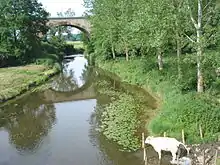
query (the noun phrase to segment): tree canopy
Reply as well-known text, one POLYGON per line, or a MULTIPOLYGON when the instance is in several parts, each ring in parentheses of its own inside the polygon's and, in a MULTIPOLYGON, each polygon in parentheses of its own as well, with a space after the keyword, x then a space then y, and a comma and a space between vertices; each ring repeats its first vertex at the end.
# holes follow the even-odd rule
MULTIPOLYGON (((187 142, 201 142, 217 140, 219 135, 219 124, 217 124, 220 119, 219 113, 220 83, 220 54, 220 5, 219 0, 115 0, 84 0, 86 5, 89 9, 88 13, 92 26, 91 33, 90 52, 92 57, 95 57, 96 63, 100 67, 115 73, 121 77, 123 81, 141 86, 148 89, 160 98, 158 109, 161 111, 147 123, 148 133, 160 136, 165 132, 171 137, 181 138, 181 130, 185 131, 187 142), (198 130, 202 130, 199 134, 198 130)), ((114 117, 105 117, 113 123, 117 121, 117 116, 114 112, 120 112, 123 108, 130 109, 126 107, 113 107, 110 103, 107 107, 113 112, 114 117)), ((120 142, 122 136, 120 136, 121 131, 113 131, 112 125, 107 125, 104 120, 105 127, 115 133, 116 141, 120 142)), ((124 119, 123 115, 118 115, 124 119)), ((123 100, 122 104, 127 101, 123 100)), ((107 137, 112 134, 108 133, 107 137)))
POLYGON ((43 34, 47 32, 48 28, 46 25, 49 13, 45 11, 41 4, 36 0, 1 0, 0 3, 0 54, 1 58, 6 58, 10 56, 14 57, 20 64, 25 63, 29 60, 34 58, 39 53, 38 50, 40 45, 40 41, 39 34, 43 34))
MULTIPOLYGON (((215 63, 217 57, 210 58, 205 52, 210 49, 217 47, 219 45, 220 25, 220 8, 217 0, 195 0, 191 1, 187 0, 136 0, 132 1, 126 0, 111 0, 107 1, 101 0, 85 0, 85 6, 91 9, 87 12, 91 15, 89 16, 92 26, 92 40, 94 47, 95 53, 99 58, 106 59, 114 58, 117 56, 125 56, 128 61, 130 57, 140 55, 146 57, 152 56, 152 59, 156 59, 159 70, 163 71, 164 65, 164 55, 172 54, 176 51, 176 64, 178 72, 178 79, 180 80, 183 76, 181 65, 187 53, 191 54, 190 58, 196 63, 195 69, 197 76, 197 91, 202 93, 207 84, 204 65, 207 65, 207 61, 215 63)), ((213 70, 217 68, 212 68, 213 70)))

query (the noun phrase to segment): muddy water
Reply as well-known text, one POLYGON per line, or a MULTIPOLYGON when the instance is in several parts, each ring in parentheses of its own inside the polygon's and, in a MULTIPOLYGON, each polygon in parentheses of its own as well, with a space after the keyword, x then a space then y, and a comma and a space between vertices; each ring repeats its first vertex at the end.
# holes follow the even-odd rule
MULTIPOLYGON (((128 153, 120 151, 120 147, 105 138, 102 134, 97 131, 98 120, 95 109, 96 105, 108 102, 109 98, 103 95, 99 95, 98 88, 94 83, 98 81, 107 81, 117 88, 121 87, 118 82, 105 76, 101 76, 98 72, 93 69, 88 67, 86 59, 82 57, 76 57, 75 59, 64 63, 63 73, 57 76, 50 82, 51 88, 46 90, 29 94, 18 99, 10 104, 0 108, 0 165, 138 165, 143 164, 141 152, 132 153, 128 153)), ((149 96, 146 96, 149 104, 154 105, 153 99, 149 96)), ((123 90, 128 90, 125 85, 123 90)))

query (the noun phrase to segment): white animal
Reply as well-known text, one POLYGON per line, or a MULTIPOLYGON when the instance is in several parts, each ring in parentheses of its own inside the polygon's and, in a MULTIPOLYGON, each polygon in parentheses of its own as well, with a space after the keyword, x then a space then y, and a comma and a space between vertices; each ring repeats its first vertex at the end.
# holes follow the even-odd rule
POLYGON ((162 149, 164 151, 170 151, 172 155, 172 162, 176 162, 175 161, 177 157, 177 155, 176 155, 178 151, 179 146, 182 145, 183 145, 186 150, 187 150, 187 155, 189 152, 185 145, 182 143, 178 141, 174 138, 164 137, 158 137, 148 136, 145 141, 145 144, 150 144, 158 154, 159 158, 160 161, 161 159, 161 153, 162 149))

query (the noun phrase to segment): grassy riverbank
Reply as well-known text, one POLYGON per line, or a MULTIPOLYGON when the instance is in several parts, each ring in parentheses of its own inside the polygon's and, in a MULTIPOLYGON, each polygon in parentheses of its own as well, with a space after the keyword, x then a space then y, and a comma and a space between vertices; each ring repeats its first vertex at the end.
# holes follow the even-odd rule
POLYGON ((6 58, 4 62, 6 64, 0 70, 0 103, 11 99, 17 96, 22 94, 27 91, 32 87, 38 86, 48 80, 52 76, 57 73, 61 70, 61 62, 65 54, 73 54, 76 50, 73 45, 69 45, 63 42, 59 42, 55 40, 52 43, 44 42, 41 43, 41 49, 37 50, 39 51, 37 56, 30 56, 27 62, 21 63, 17 62, 21 59, 18 58, 17 61, 14 61, 10 58, 6 58))
POLYGON ((70 45, 74 45, 74 48, 77 49, 84 49, 84 45, 82 41, 66 41, 66 43, 70 45))
POLYGON ((141 132, 145 129, 144 127, 146 120, 150 116, 152 111, 151 109, 155 108, 154 99, 146 92, 142 89, 136 86, 131 85, 127 83, 121 83, 118 77, 113 74, 109 72, 104 71, 99 68, 97 71, 98 75, 95 79, 95 88, 97 92, 97 100, 96 111, 97 119, 99 119, 99 130, 109 139, 119 144, 121 150, 128 151, 134 151, 140 148, 140 136, 141 132))
POLYGON ((47 80, 52 76, 58 72, 58 71, 59 70, 54 67, 53 68, 43 65, 28 65, 24 66, 12 67, 5 68, 1 68, 0 71, 0 102, 3 102, 22 94, 30 89, 30 88, 41 84, 47 80))
MULTIPOLYGON (((199 95, 192 91, 183 93, 180 86, 177 85, 177 79, 172 70, 161 72, 154 68, 154 64, 150 62, 146 59, 132 59, 128 61, 121 60, 119 59, 115 61, 97 61, 99 67, 117 74, 122 80, 132 84, 135 84, 143 87, 155 94, 160 98, 161 102, 159 109, 158 114, 150 123, 146 128, 151 134, 156 135, 162 135, 165 131, 169 136, 174 137, 181 139, 181 132, 183 128, 184 130, 187 143, 204 142, 216 140, 219 135, 220 126, 219 121, 220 117, 219 108, 219 103, 215 102, 211 95, 207 94, 207 93, 199 95), (205 139, 201 140, 199 132, 199 126, 201 126, 203 133, 204 138, 205 139)), ((170 59, 171 61, 174 59, 170 59)))

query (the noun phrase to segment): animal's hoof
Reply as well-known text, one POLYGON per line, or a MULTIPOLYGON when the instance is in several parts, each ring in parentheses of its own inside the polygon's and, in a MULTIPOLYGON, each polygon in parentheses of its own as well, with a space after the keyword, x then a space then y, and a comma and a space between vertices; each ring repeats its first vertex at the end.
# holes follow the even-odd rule
POLYGON ((178 163, 174 160, 171 160, 170 163, 172 164, 176 164, 178 163))

